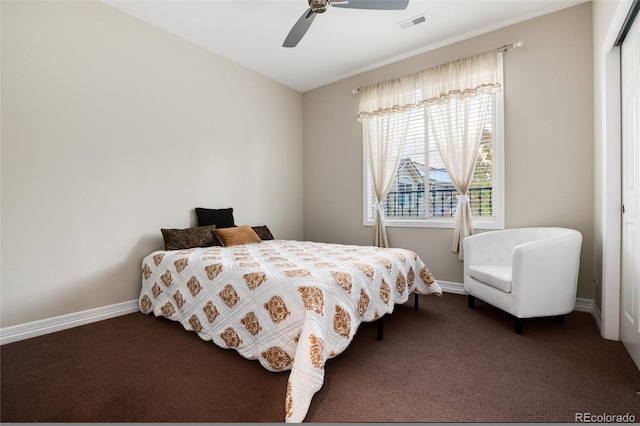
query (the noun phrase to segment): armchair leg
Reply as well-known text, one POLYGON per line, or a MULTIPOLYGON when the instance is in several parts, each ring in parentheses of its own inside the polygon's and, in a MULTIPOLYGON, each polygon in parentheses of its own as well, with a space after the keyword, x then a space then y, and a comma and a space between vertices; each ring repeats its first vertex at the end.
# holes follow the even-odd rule
POLYGON ((523 320, 520 318, 516 318, 516 333, 518 334, 522 334, 523 332, 523 320))
POLYGON ((419 303, 418 294, 416 293, 414 293, 414 310, 418 310, 419 308, 419 303))
POLYGON ((376 321, 377 323, 377 340, 380 341, 383 339, 383 318, 381 317, 376 321))
POLYGON ((474 307, 475 309, 475 297, 471 295, 468 295, 468 307, 473 309, 474 307))

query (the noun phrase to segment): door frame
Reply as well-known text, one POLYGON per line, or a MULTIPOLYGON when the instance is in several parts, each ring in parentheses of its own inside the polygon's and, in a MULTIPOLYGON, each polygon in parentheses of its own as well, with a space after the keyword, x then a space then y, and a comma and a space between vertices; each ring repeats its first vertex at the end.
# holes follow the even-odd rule
POLYGON ((633 0, 621 0, 617 7, 604 42, 601 46, 603 79, 603 151, 602 160, 603 194, 602 265, 601 282, 602 286, 601 319, 601 335, 606 339, 619 340, 620 323, 619 316, 620 310, 621 260, 621 185, 620 178, 622 173, 621 162, 622 158, 621 147, 622 140, 621 131, 621 90, 620 47, 615 44, 633 4, 633 0))

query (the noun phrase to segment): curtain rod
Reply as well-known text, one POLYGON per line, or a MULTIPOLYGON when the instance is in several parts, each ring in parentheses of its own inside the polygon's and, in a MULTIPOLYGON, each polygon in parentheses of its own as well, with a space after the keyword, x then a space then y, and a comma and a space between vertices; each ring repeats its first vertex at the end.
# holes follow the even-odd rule
POLYGON ((520 40, 514 43, 505 45, 500 47, 496 49, 499 52, 504 52, 512 48, 521 47, 523 46, 523 40, 520 40))
MULTIPOLYGON (((496 49, 499 52, 505 52, 510 49, 520 47, 524 46, 523 45, 523 40, 520 40, 514 43, 504 45, 496 49)), ((352 94, 358 94, 360 89, 358 88, 359 89, 354 89, 352 90, 352 94)))

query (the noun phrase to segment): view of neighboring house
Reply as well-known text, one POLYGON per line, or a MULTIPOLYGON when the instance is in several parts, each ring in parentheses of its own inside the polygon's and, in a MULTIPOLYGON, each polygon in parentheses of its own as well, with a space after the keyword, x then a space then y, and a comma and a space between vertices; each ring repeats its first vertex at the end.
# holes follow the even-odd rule
MULTIPOLYGON (((387 217, 414 217, 418 218, 431 217, 445 217, 455 215, 458 192, 455 188, 447 171, 443 168, 429 167, 429 176, 428 189, 429 197, 427 206, 425 206, 425 165, 413 160, 409 157, 403 157, 399 165, 396 179, 386 198, 385 206, 387 217)), ((485 199, 490 199, 492 186, 477 186, 470 189, 469 194, 475 215, 492 216, 491 205, 484 202, 485 199)))

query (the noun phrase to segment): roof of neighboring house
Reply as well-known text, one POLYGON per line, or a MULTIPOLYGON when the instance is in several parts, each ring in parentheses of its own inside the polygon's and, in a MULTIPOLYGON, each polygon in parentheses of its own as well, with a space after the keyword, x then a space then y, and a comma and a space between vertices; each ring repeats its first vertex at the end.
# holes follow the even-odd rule
MULTIPOLYGON (((403 157, 400 162, 398 170, 398 173, 407 176, 420 183, 424 183, 425 172, 425 168, 424 164, 414 161, 409 157, 403 157)), ((429 167, 429 179, 430 183, 453 184, 446 169, 442 168, 437 168, 429 167)))

